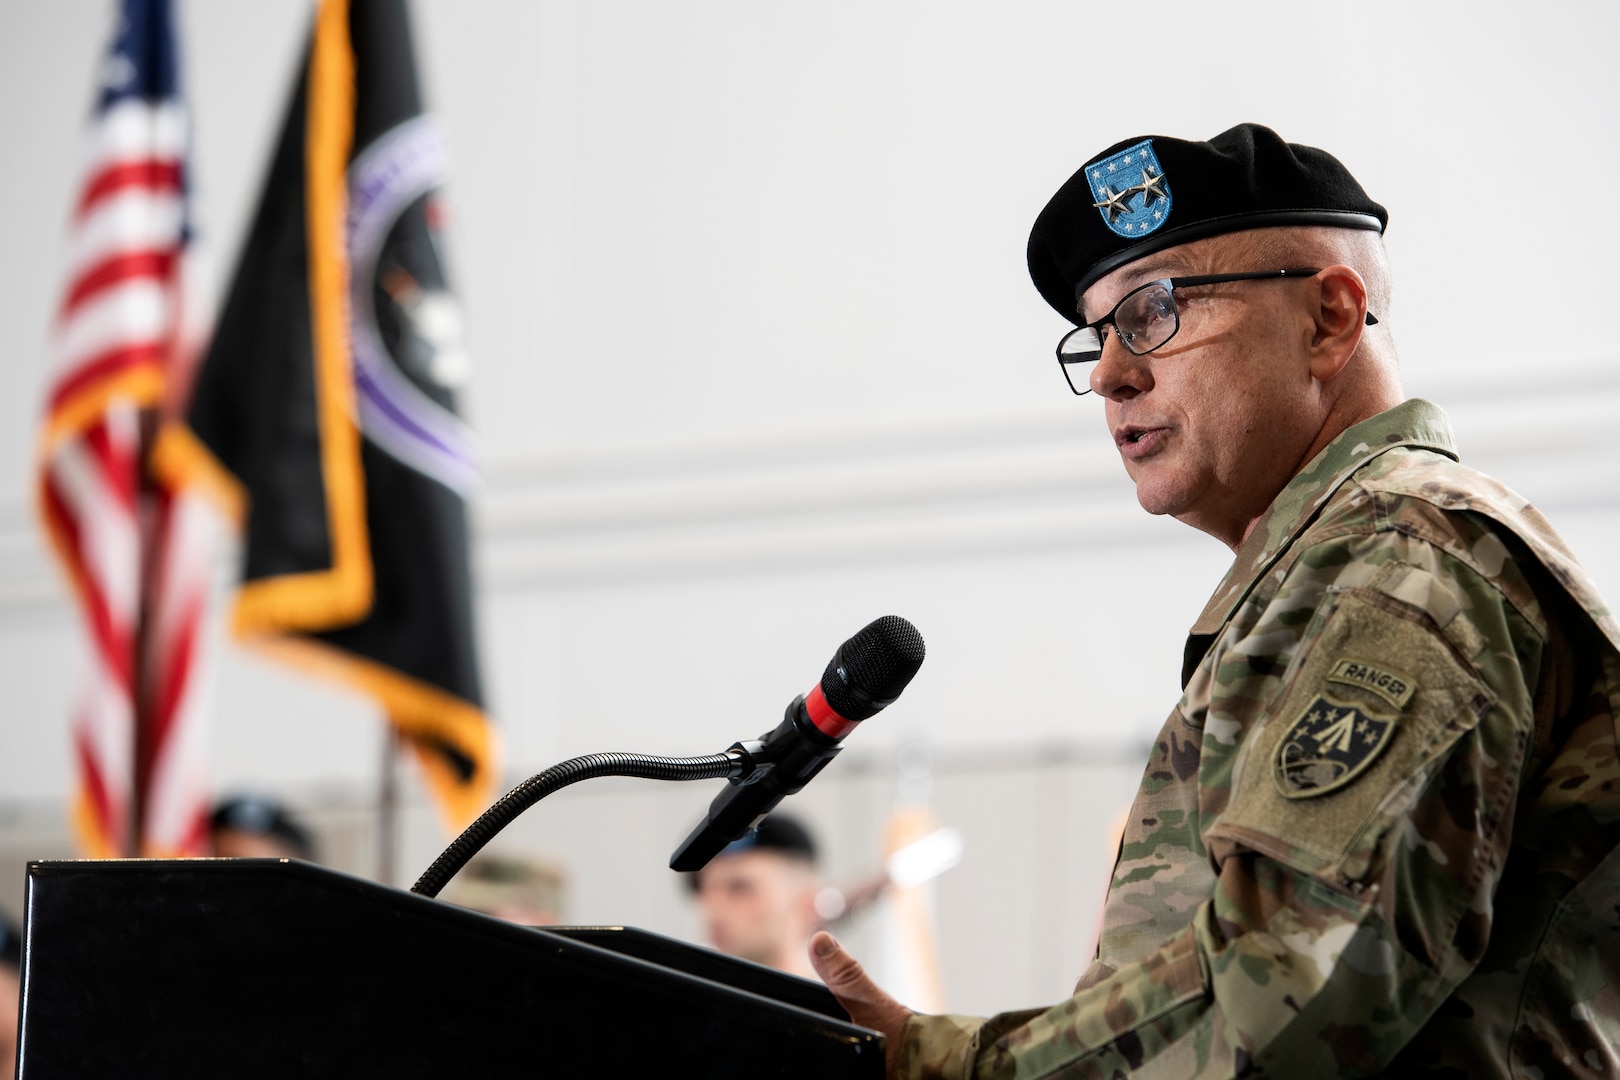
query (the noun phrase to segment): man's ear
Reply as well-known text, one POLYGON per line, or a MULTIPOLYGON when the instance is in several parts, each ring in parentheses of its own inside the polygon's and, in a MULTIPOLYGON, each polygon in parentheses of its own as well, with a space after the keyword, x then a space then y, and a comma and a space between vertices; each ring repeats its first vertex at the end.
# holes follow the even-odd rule
POLYGON ((1308 354, 1312 378, 1320 382, 1330 381, 1342 371, 1357 347, 1366 324, 1367 310, 1367 288, 1358 271, 1344 265, 1334 265, 1321 270, 1316 276, 1317 288, 1312 312, 1313 324, 1308 354))

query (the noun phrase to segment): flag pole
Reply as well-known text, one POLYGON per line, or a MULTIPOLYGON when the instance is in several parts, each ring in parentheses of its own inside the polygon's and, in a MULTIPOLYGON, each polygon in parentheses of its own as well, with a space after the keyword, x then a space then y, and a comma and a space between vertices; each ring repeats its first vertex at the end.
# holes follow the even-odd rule
POLYGON ((157 582, 159 530, 156 518, 155 495, 156 485, 149 466, 151 452, 158 426, 158 410, 149 407, 140 409, 136 486, 135 518, 137 527, 139 579, 137 606, 133 632, 133 662, 131 692, 132 744, 125 853, 129 858, 147 855, 145 840, 154 731, 150 672, 154 597, 157 582))
POLYGON ((391 721, 385 721, 377 813, 377 880, 386 885, 394 885, 398 842, 398 817, 399 779, 397 765, 400 743, 398 729, 391 721))

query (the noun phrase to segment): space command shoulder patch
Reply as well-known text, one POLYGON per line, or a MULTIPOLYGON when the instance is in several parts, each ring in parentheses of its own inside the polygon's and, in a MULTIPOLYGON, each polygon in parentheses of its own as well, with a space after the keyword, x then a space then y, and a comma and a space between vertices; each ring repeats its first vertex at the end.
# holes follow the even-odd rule
POLYGON ((1279 741, 1274 764, 1274 779, 1282 796, 1293 799, 1323 795, 1346 786, 1370 766, 1390 742, 1396 726, 1395 716, 1379 716, 1362 707, 1339 700, 1322 691, 1310 702, 1279 741))

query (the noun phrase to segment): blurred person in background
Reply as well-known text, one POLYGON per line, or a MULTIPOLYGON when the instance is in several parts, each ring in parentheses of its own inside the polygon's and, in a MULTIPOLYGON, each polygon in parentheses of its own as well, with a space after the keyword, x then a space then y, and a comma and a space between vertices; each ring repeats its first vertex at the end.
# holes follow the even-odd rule
POLYGON ((544 859, 507 854, 483 853, 470 860, 457 875, 446 897, 448 902, 521 925, 532 926, 555 926, 566 922, 567 873, 558 865, 544 859))
POLYGON ((698 904, 710 943, 719 951, 806 978, 817 978, 808 958, 808 940, 822 922, 815 907, 819 886, 816 845, 806 827, 787 815, 771 814, 752 832, 728 845, 701 870, 689 875, 688 882, 698 904))
POLYGON ((278 801, 258 796, 235 796, 219 802, 211 816, 210 837, 211 854, 218 857, 293 858, 316 862, 316 849, 311 832, 278 801))
POLYGON ((19 1029, 20 995, 21 934, 19 928, 0 912, 0 1077, 7 1080, 15 1074, 19 1029))

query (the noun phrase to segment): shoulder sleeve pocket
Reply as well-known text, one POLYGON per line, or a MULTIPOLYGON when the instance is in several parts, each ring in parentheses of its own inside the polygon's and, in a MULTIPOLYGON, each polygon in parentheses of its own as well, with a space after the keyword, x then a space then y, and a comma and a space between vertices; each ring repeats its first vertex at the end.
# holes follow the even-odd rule
POLYGON ((1490 710, 1495 697, 1426 611, 1372 588, 1329 589, 1313 619, 1309 644, 1272 708, 1257 717, 1235 766, 1229 803, 1209 833, 1344 886, 1366 880, 1385 835, 1424 789, 1433 766, 1490 710))

